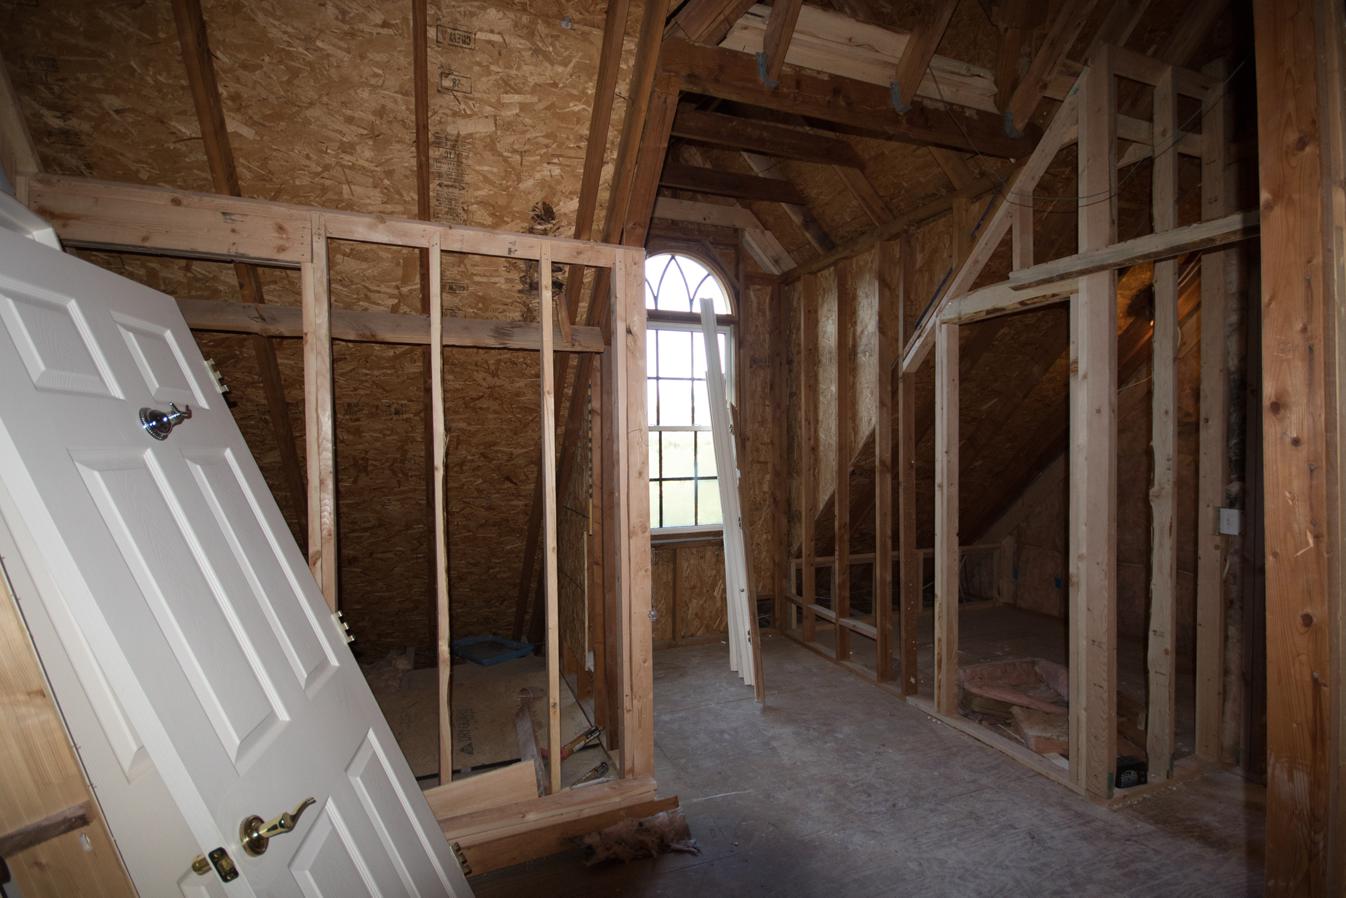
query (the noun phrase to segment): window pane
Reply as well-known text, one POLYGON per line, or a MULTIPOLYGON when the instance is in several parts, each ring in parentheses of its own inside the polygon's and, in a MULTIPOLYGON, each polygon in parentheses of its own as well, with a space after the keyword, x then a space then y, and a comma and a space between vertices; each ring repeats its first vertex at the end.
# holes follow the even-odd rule
POLYGON ((647 263, 647 279, 645 283, 645 303, 647 309, 651 309, 656 308, 656 301, 654 291, 648 278, 648 274, 651 270, 647 263))
MULTIPOLYGON (((660 472, 660 434, 656 432, 649 433, 648 452, 649 457, 648 478, 651 480, 657 480, 662 476, 660 472)), ((651 514, 654 514, 653 509, 651 514)))
POLYGON ((693 477, 696 473, 693 468, 694 452, 693 438, 697 435, 690 432, 678 432, 674 431, 657 434, 661 439, 663 451, 661 477, 693 477))
POLYGON ((661 481, 663 497, 663 510, 661 526, 668 527, 691 526, 695 524, 694 515, 694 481, 661 481))
POLYGON ((711 427, 712 420, 710 416, 707 392, 707 381, 697 379, 694 383, 695 401, 695 425, 711 427))
POLYGON ((659 356, 657 350, 657 333, 651 332, 652 336, 647 340, 646 353, 647 377, 654 377, 659 375, 659 356))
POLYGON ((698 489, 698 523, 702 525, 718 524, 722 523, 722 516, 718 480, 714 479, 701 479, 696 481, 698 489))
POLYGON ((650 496, 650 515, 651 527, 656 528, 662 526, 660 515, 660 483, 652 480, 649 484, 650 496))
POLYGON ((696 451, 697 455, 697 475, 703 477, 712 477, 717 474, 716 461, 713 446, 713 433, 703 431, 695 434, 697 441, 696 451))
POLYGON ((655 373, 664 378, 677 377, 688 378, 692 377, 692 351, 693 335, 690 331, 668 330, 656 330, 655 332, 659 355, 659 370, 655 373))
POLYGON ((658 423, 657 415, 658 411, 656 386, 657 382, 650 379, 647 383, 647 419, 650 426, 654 425, 658 423))
POLYGON ((659 424, 667 426, 686 425, 692 424, 691 415, 691 383, 686 381, 673 381, 657 380, 659 399, 659 424))
MULTIPOLYGON (((692 368, 694 377, 705 377, 708 367, 705 350, 704 333, 697 332, 694 347, 692 368)), ((717 343, 720 356, 721 372, 725 372, 729 367, 726 345, 726 335, 720 331, 717 335, 717 343)))

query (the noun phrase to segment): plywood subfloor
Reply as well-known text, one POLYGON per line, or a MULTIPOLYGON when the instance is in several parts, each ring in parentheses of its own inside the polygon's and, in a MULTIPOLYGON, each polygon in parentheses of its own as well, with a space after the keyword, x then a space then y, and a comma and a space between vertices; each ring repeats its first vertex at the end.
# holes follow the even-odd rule
POLYGON ((671 855, 621 866, 586 869, 577 852, 473 879, 478 898, 522 895, 571 896, 826 896, 830 898, 894 896, 1237 896, 1262 894, 1263 790, 1226 773, 1214 773, 1115 812, 1098 807, 786 639, 764 639, 768 705, 761 709, 727 669, 727 650, 720 644, 672 648, 655 653, 656 774, 662 794, 678 794, 702 855, 671 855))
MULTIPOLYGON (((454 768, 459 770, 487 768, 520 758, 514 720, 521 689, 533 689, 541 697, 532 703, 531 712, 539 746, 546 746, 546 665, 542 656, 530 656, 490 666, 462 663, 453 665, 453 704, 454 768)), ((438 784, 437 680, 435 668, 399 669, 392 655, 383 661, 364 667, 365 674, 398 742, 424 789, 438 784)), ((589 728, 589 721, 564 680, 561 685, 561 735, 565 742, 589 728)), ((577 753, 562 764, 562 782, 569 785, 608 757, 600 746, 577 753)))

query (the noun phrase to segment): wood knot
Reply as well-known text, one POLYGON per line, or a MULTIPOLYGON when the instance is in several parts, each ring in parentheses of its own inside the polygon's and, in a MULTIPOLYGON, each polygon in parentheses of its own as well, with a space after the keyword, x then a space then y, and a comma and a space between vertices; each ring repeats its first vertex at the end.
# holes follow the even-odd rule
POLYGON ((1281 411, 1281 405, 1278 400, 1272 400, 1268 405, 1268 411, 1273 415, 1279 415, 1281 411))
POLYGON ((1300 622, 1305 629, 1310 629, 1314 623, 1314 616, 1309 612, 1303 612, 1300 616, 1300 622))
POLYGON ((1292 436, 1289 441, 1292 447, 1298 447, 1301 445, 1302 441, 1299 436, 1292 436))

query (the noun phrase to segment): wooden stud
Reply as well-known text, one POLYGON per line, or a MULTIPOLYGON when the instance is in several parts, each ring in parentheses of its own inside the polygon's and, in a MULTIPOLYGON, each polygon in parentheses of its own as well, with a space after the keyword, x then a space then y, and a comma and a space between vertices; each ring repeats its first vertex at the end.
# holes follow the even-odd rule
POLYGON ((882 681, 894 679, 892 649, 894 636, 892 574, 893 525, 892 508, 893 438, 893 370, 900 350, 901 286, 901 259, 898 245, 890 240, 880 244, 878 269, 877 376, 877 407, 875 413, 875 473, 874 492, 875 528, 874 603, 876 638, 876 679, 882 681))
POLYGON ((816 641, 816 583, 814 521, 816 506, 816 486, 815 467, 817 455, 818 398, 816 394, 818 355, 818 287, 816 275, 804 279, 800 293, 800 342, 799 365, 801 413, 799 417, 800 427, 800 496, 802 571, 802 595, 804 606, 803 637, 806 642, 816 641))
POLYGON ((1257 103, 1259 184, 1263 214, 1261 245, 1262 379, 1265 518, 1267 673, 1267 735, 1266 888, 1269 895, 1340 896, 1346 888, 1346 699, 1343 695, 1343 559, 1340 551, 1344 504, 1341 472, 1343 336, 1342 310, 1346 308, 1346 255, 1340 239, 1346 223, 1343 120, 1343 54, 1346 32, 1340 6, 1319 0, 1258 0, 1253 4, 1257 87, 1257 103))
POLYGON ((605 407, 602 401, 602 366, 591 366, 588 385, 590 412, 591 487, 588 544, 589 563, 586 590, 586 605, 588 609, 589 641, 593 664, 593 701, 594 724, 605 730, 610 726, 606 644, 608 607, 606 586, 607 569, 612 563, 607 554, 605 536, 608 512, 604 498, 607 480, 605 444, 608 440, 605 425, 605 407))
MULTIPOLYGON (((1197 529, 1196 614, 1196 754, 1207 762, 1219 762, 1224 693, 1224 563, 1226 539, 1218 530, 1219 509, 1224 503, 1227 475, 1228 380, 1226 338, 1227 307, 1226 252, 1212 252, 1201 256, 1200 396, 1197 529)), ((1215 220, 1230 212, 1226 184, 1226 148, 1231 130, 1223 83, 1211 90, 1202 106, 1202 134, 1212 139, 1203 141, 1201 188, 1203 221, 1215 220)))
POLYGON ((953 717, 958 712, 959 576, 959 492, 958 475, 959 453, 958 437, 959 397, 959 328, 954 325, 942 325, 937 332, 935 386, 935 559, 934 698, 936 710, 953 717))
POLYGON ((555 397, 552 338, 552 295, 551 261, 548 248, 544 245, 539 267, 539 316, 542 334, 542 346, 540 358, 541 448, 540 464, 544 503, 544 532, 543 555, 545 596, 549 759, 548 764, 549 794, 560 791, 561 736, 560 729, 560 706, 557 513, 555 397))
MULTIPOLYGON (((916 694, 918 687, 917 629, 922 606, 923 561, 916 547, 916 399, 914 374, 901 371, 899 365, 893 376, 897 378, 898 510, 899 620, 899 667, 901 694, 908 696, 916 694)), ((906 313, 908 304, 917 301, 914 289, 916 266, 913 238, 908 236, 902 240, 899 256, 901 267, 899 313, 897 317, 899 346, 904 345, 906 333, 906 313)))
MULTIPOLYGON (((1153 279, 1154 319, 1152 344, 1152 428, 1151 447, 1153 466, 1150 494, 1151 516, 1150 602, 1147 647, 1148 693, 1146 740, 1149 780, 1162 781, 1172 776, 1175 732, 1177 589, 1175 450, 1177 445, 1178 261, 1170 259, 1155 262, 1153 279)), ((1177 222, 1178 155, 1172 151, 1155 155, 1152 179, 1152 216, 1156 234, 1174 228, 1177 222)), ((1153 105, 1155 145, 1166 146, 1177 129, 1177 97, 1171 69, 1155 88, 1153 105)))
MULTIPOLYGON (((0 56, 0 165, 11 184, 18 188, 20 176, 30 176, 41 171, 40 160, 28 129, 3 56, 0 56)), ((21 202, 27 202, 22 193, 17 193, 21 202)))
MULTIPOLYGON (((1071 367, 1070 544, 1070 774, 1077 787, 1092 797, 1107 799, 1112 794, 1116 749, 1116 355, 1115 273, 1111 270, 1082 276, 1077 297, 1070 302, 1073 363, 1071 367)), ((1106 46, 1081 77, 1079 128, 1079 243, 1081 252, 1107 245, 1115 240, 1116 141, 1115 136, 1115 83, 1106 46)))
MULTIPOLYGON (((771 461, 772 553, 773 626, 781 630, 789 629, 785 618, 793 613, 785 598, 792 590, 789 560, 789 516, 790 476, 787 457, 788 445, 788 414, 776 413, 771 416, 771 461)), ((777 283, 772 285, 769 306, 769 356, 771 360, 770 387, 771 409, 785 410, 788 401, 787 362, 789 352, 788 339, 788 320, 785 316, 781 286, 777 283)))
MULTIPOLYGON (((835 560, 832 581, 832 608, 839 621, 850 617, 851 566, 850 561, 850 474, 853 455, 851 432, 854 418, 853 379, 855 285, 851 264, 849 259, 836 267, 836 381, 835 398, 836 458, 834 501, 835 560)), ((850 656, 850 631, 840 626, 835 629, 835 650, 838 660, 848 660, 850 656)))
POLYGON ((442 344, 443 321, 442 280, 441 276, 442 254, 436 237, 427 251, 427 285, 429 289, 430 338, 429 357, 430 366, 432 482, 433 552, 432 588, 434 596, 437 652, 439 763, 441 785, 452 782, 453 768, 451 655, 447 515, 445 481, 447 466, 447 445, 444 407, 443 350, 435 348, 442 344))
POLYGON ((653 774, 652 635, 648 620, 651 606, 649 501, 648 484, 648 435, 644 386, 646 374, 643 275, 644 251, 636 247, 620 253, 614 279, 613 318, 613 340, 616 381, 616 433, 626 435, 618 440, 619 511, 623 566, 620 575, 623 617, 626 718, 621 749, 623 777, 646 776, 653 774))
POLYGON ((339 602, 337 540, 334 421, 330 281, 325 223, 321 215, 314 213, 309 224, 312 237, 311 261, 302 264, 303 321, 308 531, 308 562, 331 610, 336 611, 339 602))

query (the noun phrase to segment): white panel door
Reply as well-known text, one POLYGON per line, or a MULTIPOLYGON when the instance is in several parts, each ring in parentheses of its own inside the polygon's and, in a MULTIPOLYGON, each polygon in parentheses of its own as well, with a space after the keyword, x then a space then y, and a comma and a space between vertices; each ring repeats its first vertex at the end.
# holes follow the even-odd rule
MULTIPOLYGON (((48 574, 114 696, 102 723, 128 766, 138 763, 141 749, 165 782, 202 853, 224 846, 243 875, 224 887, 227 895, 467 895, 471 893, 288 529, 172 298, 16 235, 0 230, 0 476, 28 535, 24 561, 48 574), (250 814, 270 819, 312 797, 294 832, 273 838, 264 856, 250 857, 240 846, 239 826, 250 814), (141 408, 168 410, 170 402, 193 413, 162 441, 154 440, 140 424, 141 408)), ((152 832, 116 833, 119 841, 156 838, 152 832)))

